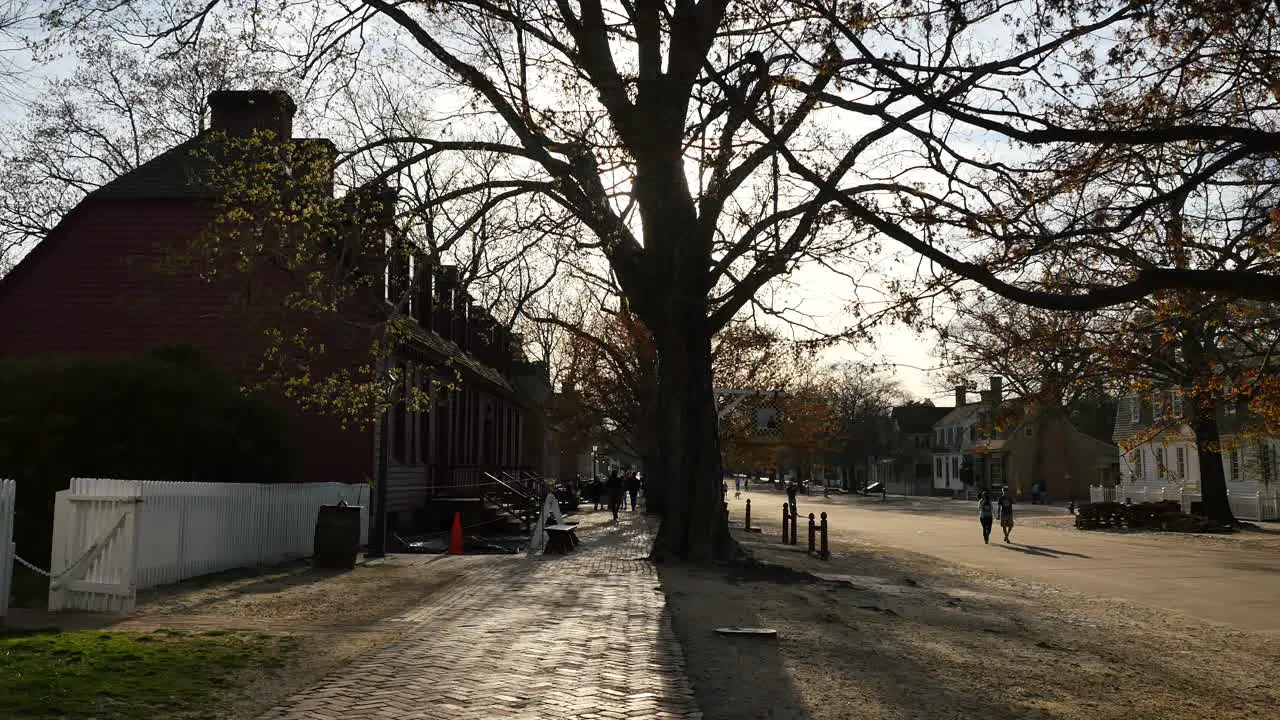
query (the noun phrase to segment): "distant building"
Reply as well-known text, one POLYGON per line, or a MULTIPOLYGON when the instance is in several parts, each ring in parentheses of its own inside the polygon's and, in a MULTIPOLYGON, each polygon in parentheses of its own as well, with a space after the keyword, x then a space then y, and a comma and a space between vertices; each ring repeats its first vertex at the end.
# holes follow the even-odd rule
POLYGON ((1004 399, 1002 377, 991 377, 989 389, 981 393, 979 402, 968 404, 965 388, 957 388, 957 405, 934 425, 933 490, 938 495, 968 495, 977 490, 1010 486, 1023 501, 1030 499, 1033 485, 1038 485, 1043 499, 1050 501, 1081 500, 1089 496, 1089 486, 1116 473, 1116 447, 1083 433, 1072 424, 1063 408, 1043 406, 1025 399, 1004 399))

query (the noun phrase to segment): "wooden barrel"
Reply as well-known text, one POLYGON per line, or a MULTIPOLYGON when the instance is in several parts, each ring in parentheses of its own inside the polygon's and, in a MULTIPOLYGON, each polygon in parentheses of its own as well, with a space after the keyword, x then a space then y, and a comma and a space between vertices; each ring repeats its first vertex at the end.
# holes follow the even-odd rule
POLYGON ((342 569, 354 569, 360 546, 360 536, 361 506, 326 505, 319 508, 314 536, 313 559, 315 568, 342 569))

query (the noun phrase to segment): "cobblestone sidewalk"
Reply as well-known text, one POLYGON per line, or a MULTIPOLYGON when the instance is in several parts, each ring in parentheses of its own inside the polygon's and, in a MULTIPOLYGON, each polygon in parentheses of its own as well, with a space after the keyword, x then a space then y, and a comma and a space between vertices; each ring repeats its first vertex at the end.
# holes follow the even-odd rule
POLYGON ((700 718, 654 569, 645 559, 657 524, 631 512, 615 524, 604 511, 581 514, 580 549, 567 556, 514 557, 487 565, 429 603, 395 620, 416 625, 405 637, 368 655, 265 715, 264 720, 394 719, 399 720, 500 720, 700 718))

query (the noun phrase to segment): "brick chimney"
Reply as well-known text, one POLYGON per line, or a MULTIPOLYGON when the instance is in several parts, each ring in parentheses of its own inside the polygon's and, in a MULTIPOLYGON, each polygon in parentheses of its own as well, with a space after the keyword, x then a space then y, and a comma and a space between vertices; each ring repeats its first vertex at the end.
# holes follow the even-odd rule
POLYGON ((456 266, 444 265, 439 267, 435 278, 434 301, 434 310, 432 318, 432 327, 442 338, 453 339, 453 318, 455 303, 455 292, 458 286, 458 274, 456 266))
POLYGON ((222 90, 212 92, 208 97, 210 112, 210 129, 234 137, 247 137, 255 131, 273 131, 278 139, 292 139, 292 120, 296 111, 296 105, 290 96, 283 91, 249 90, 239 91, 222 90))
POLYGON ((433 295, 435 288, 433 268, 425 255, 419 254, 415 258, 415 271, 416 284, 414 289, 413 308, 413 316, 422 328, 430 329, 433 325, 433 314, 434 310, 433 295))
POLYGON ((958 385, 954 387, 955 395, 955 406, 960 407, 967 404, 967 398, 966 387, 963 385, 958 385))
POLYGON ((991 402, 996 405, 1000 404, 1002 401, 1003 378, 1000 376, 992 376, 990 379, 990 390, 991 402))

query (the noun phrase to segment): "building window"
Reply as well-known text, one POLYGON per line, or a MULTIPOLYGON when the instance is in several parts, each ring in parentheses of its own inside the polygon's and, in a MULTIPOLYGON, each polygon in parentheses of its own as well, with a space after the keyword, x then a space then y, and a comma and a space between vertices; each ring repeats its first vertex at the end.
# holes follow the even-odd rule
POLYGON ((1023 433, 1025 437, 1033 437, 1033 427, 1030 425, 1026 425, 1024 429, 1023 433))
POLYGON ((952 460, 951 476, 957 478, 959 477, 959 472, 960 458, 957 456, 953 456, 951 460, 952 460))
POLYGON ((1165 458, 1165 448, 1161 447, 1154 448, 1155 465, 1155 469, 1157 477, 1164 477, 1166 473, 1165 458))
POLYGON ((1229 462, 1229 472, 1228 477, 1231 482, 1241 482, 1241 454, 1239 448, 1233 448, 1228 452, 1229 462))
POLYGON ((936 477, 941 478, 943 477, 943 462, 942 458, 935 458, 935 473, 936 477))
POLYGON ((1130 401, 1130 418, 1131 422, 1136 424, 1141 422, 1141 396, 1136 394, 1131 396, 1130 401))
POLYGON ((1273 476, 1273 461, 1271 448, 1269 444, 1266 440, 1262 440, 1258 445, 1258 451, 1259 467, 1261 479, 1264 484, 1269 484, 1273 476))
POLYGON ((1144 480, 1143 454, 1140 447, 1134 451, 1133 466, 1133 471, 1135 480, 1140 481, 1144 480))
POLYGON ((1182 393, 1179 389, 1175 389, 1172 393, 1172 403, 1173 413, 1176 418, 1181 419, 1183 414, 1183 397, 1182 393))
POLYGON ((1186 476, 1186 448, 1182 447, 1177 447, 1175 450, 1177 474, 1180 480, 1185 480, 1186 476))

